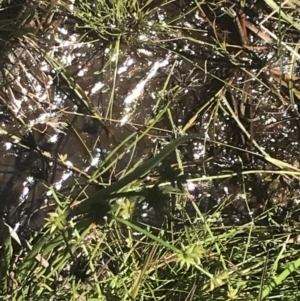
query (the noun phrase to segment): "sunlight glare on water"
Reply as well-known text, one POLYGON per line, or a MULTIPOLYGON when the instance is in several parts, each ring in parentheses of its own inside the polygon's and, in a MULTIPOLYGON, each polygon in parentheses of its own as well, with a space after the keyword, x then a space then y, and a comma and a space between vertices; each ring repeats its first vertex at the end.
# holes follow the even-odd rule
POLYGON ((98 83, 97 82, 91 90, 91 94, 89 95, 92 95, 101 90, 101 89, 104 85, 103 83, 99 82, 98 83))
POLYGON ((166 55, 168 56, 163 60, 156 61, 153 65, 151 69, 143 80, 139 82, 133 90, 124 100, 124 108, 125 106, 123 113, 124 114, 121 120, 121 125, 124 125, 129 119, 129 115, 132 107, 132 103, 142 94, 145 87, 148 82, 155 76, 159 69, 168 65, 170 57, 170 55, 166 55))
POLYGON ((127 71, 129 66, 131 66, 134 62, 135 61, 131 58, 127 58, 123 65, 123 66, 120 67, 118 71, 118 74, 121 74, 127 71))

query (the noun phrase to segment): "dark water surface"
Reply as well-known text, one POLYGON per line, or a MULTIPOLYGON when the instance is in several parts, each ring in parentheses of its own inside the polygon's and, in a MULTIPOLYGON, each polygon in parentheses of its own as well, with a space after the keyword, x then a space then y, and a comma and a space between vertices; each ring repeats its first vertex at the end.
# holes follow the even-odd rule
MULTIPOLYGON (((243 48, 236 26, 228 15, 202 4, 200 10, 193 1, 183 1, 181 6, 174 1, 150 12, 149 23, 132 27, 124 40, 102 39, 96 31, 75 27, 77 20, 65 11, 53 15, 54 29, 42 27, 34 38, 26 38, 14 41, 12 51, 5 51, 5 60, 1 61, 0 120, 1 124, 0 191, 0 213, 10 225, 23 231, 39 228, 44 222, 44 218, 55 206, 49 188, 52 184, 63 198, 71 194, 73 198, 83 199, 86 195, 80 193, 88 182, 88 178, 106 156, 131 134, 144 130, 148 121, 170 101, 170 110, 138 144, 118 161, 117 165, 102 176, 103 184, 117 179, 124 168, 131 167, 143 157, 151 156, 175 137, 173 123, 178 134, 191 133, 200 133, 204 140, 190 143, 180 147, 181 158, 189 177, 189 183, 186 187, 201 210, 212 213, 219 204, 225 204, 219 222, 227 224, 245 223, 269 208, 278 207, 277 221, 284 223, 291 208, 296 208, 300 199, 299 181, 287 176, 279 178, 275 175, 259 172, 243 176, 242 171, 279 169, 260 157, 248 152, 259 153, 253 145, 253 139, 271 156, 299 168, 299 126, 298 99, 291 100, 286 78, 282 75, 290 62, 288 52, 281 57, 277 54, 274 41, 268 43, 249 30, 248 35, 252 48, 243 48), (216 25, 225 36, 225 29, 231 29, 226 40, 227 52, 217 49, 215 41, 225 37, 217 36, 212 27, 213 14, 221 15, 216 25), (248 139, 229 113, 224 100, 213 97, 220 89, 252 138, 248 139), (238 172, 238 176, 208 181, 200 180, 205 177, 238 172), (54 71, 51 56, 64 67, 65 72, 72 80, 71 84, 66 81, 58 65, 54 71), (50 58, 45 59, 44 55, 35 48, 41 44, 50 58), (159 31, 157 24, 161 27, 164 22, 169 25, 167 31, 159 31), (95 110, 103 120, 95 118, 95 110), (74 82, 80 87, 80 97, 74 82), (167 81, 167 92, 162 92, 167 81), (191 126, 187 126, 192 118, 191 126)), ((101 189, 101 185, 89 184, 84 193, 89 195, 101 189)), ((141 212, 139 220, 152 223, 151 212, 141 212)), ((252 22, 260 19, 259 8, 248 8, 254 14, 252 22)), ((299 76, 298 57, 295 63, 295 76, 299 76)), ((273 27, 271 20, 266 26, 273 27)), ((291 28, 290 40, 294 39, 291 28)), ((128 143, 121 148, 129 147, 128 143)))

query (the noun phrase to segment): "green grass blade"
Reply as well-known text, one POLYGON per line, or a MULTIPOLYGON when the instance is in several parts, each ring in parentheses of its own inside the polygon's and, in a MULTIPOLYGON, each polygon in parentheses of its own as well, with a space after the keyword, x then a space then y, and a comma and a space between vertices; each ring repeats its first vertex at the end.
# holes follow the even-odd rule
POLYGON ((129 184, 138 179, 155 167, 161 162, 169 155, 179 146, 185 142, 192 139, 201 137, 197 134, 193 134, 191 135, 183 136, 172 142, 167 146, 158 154, 152 158, 148 160, 138 167, 133 171, 115 183, 108 187, 95 194, 81 203, 78 204, 76 208, 73 209, 73 211, 68 211, 67 214, 68 216, 70 213, 77 214, 82 213, 88 211, 92 205, 103 202, 108 195, 115 193, 119 191, 129 184))

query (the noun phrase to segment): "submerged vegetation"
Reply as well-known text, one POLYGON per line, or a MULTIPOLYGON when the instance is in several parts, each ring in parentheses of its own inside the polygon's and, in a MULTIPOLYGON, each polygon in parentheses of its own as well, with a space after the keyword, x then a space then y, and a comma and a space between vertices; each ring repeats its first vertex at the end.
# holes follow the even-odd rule
POLYGON ((1 0, 0 5, 0 128, 1 142, 0 173, 1 211, 0 241, 0 300, 146 300, 298 300, 300 296, 298 289, 300 257, 299 247, 300 155, 299 146, 300 128, 299 1, 259 0, 255 1, 121 0, 101 0, 37 1, 1 0))

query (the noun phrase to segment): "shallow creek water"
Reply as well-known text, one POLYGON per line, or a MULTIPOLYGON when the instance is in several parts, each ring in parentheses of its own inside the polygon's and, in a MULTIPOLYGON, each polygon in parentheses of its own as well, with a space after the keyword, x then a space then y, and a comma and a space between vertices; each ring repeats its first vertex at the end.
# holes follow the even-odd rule
MULTIPOLYGON (((278 221, 284 220, 290 208, 297 205, 300 199, 299 181, 288 177, 278 179, 276 175, 260 173, 243 175, 242 171, 275 169, 275 167, 258 155, 258 151, 242 132, 228 111, 222 99, 213 99, 220 88, 234 109, 247 94, 252 103, 245 109, 253 108, 255 116, 240 118, 241 122, 260 146, 273 157, 299 167, 299 119, 296 105, 290 103, 280 85, 272 76, 279 67, 275 64, 272 69, 231 65, 221 56, 217 55, 207 43, 213 40, 212 34, 209 30, 209 21, 201 16, 197 10, 189 9, 185 16, 174 21, 172 31, 165 40, 163 34, 150 29, 158 22, 164 22, 179 14, 181 7, 171 3, 160 10, 153 18, 153 24, 137 35, 135 43, 110 43, 101 39, 96 41, 92 34, 83 44, 80 39, 83 33, 75 28, 75 22, 69 17, 64 17, 53 32, 42 32, 32 41, 28 37, 18 42, 12 52, 7 52, 7 62, 2 67, 1 87, 0 96, 1 100, 0 191, 1 198, 0 211, 11 226, 22 231, 39 228, 44 222, 44 218, 54 207, 52 196, 48 187, 52 185, 63 196, 78 196, 91 174, 108 154, 131 134, 145 129, 146 124, 166 102, 171 101, 170 110, 138 144, 119 160, 113 171, 109 171, 103 178, 107 182, 116 180, 123 168, 132 166, 142 158, 151 156, 175 137, 170 114, 179 134, 199 132, 204 140, 186 144, 179 149, 189 181, 186 187, 190 192, 193 199, 204 212, 213 212, 221 204, 226 202, 218 223, 235 224, 245 223, 272 206, 278 206, 278 221), (81 93, 60 74, 60 66, 64 66, 64 71, 80 88, 81 93), (48 55, 48 60, 35 48, 36 44, 42 45, 48 55), (229 174, 223 179, 204 180, 206 177, 229 174), (95 109, 105 122, 91 114, 90 108, 95 109), (165 82, 168 82, 168 93, 161 95, 165 82), (59 64, 54 70, 51 57, 55 58, 59 64), (223 81, 231 81, 231 86, 223 87, 223 81), (143 47, 151 39, 152 47, 143 47), (187 128, 188 122, 195 117, 194 122, 187 128), (155 106, 161 97, 160 108, 155 106), (182 33, 194 39, 184 38, 182 33), (238 173, 234 178, 229 176, 233 173, 238 173), (249 71, 253 77, 247 79, 249 71)), ((142 210, 138 219, 144 222, 153 223, 156 214, 142 210)), ((92 184, 86 188, 85 194, 92 194, 103 187, 92 184)), ((191 204, 187 203, 191 217, 194 213, 191 204)))

